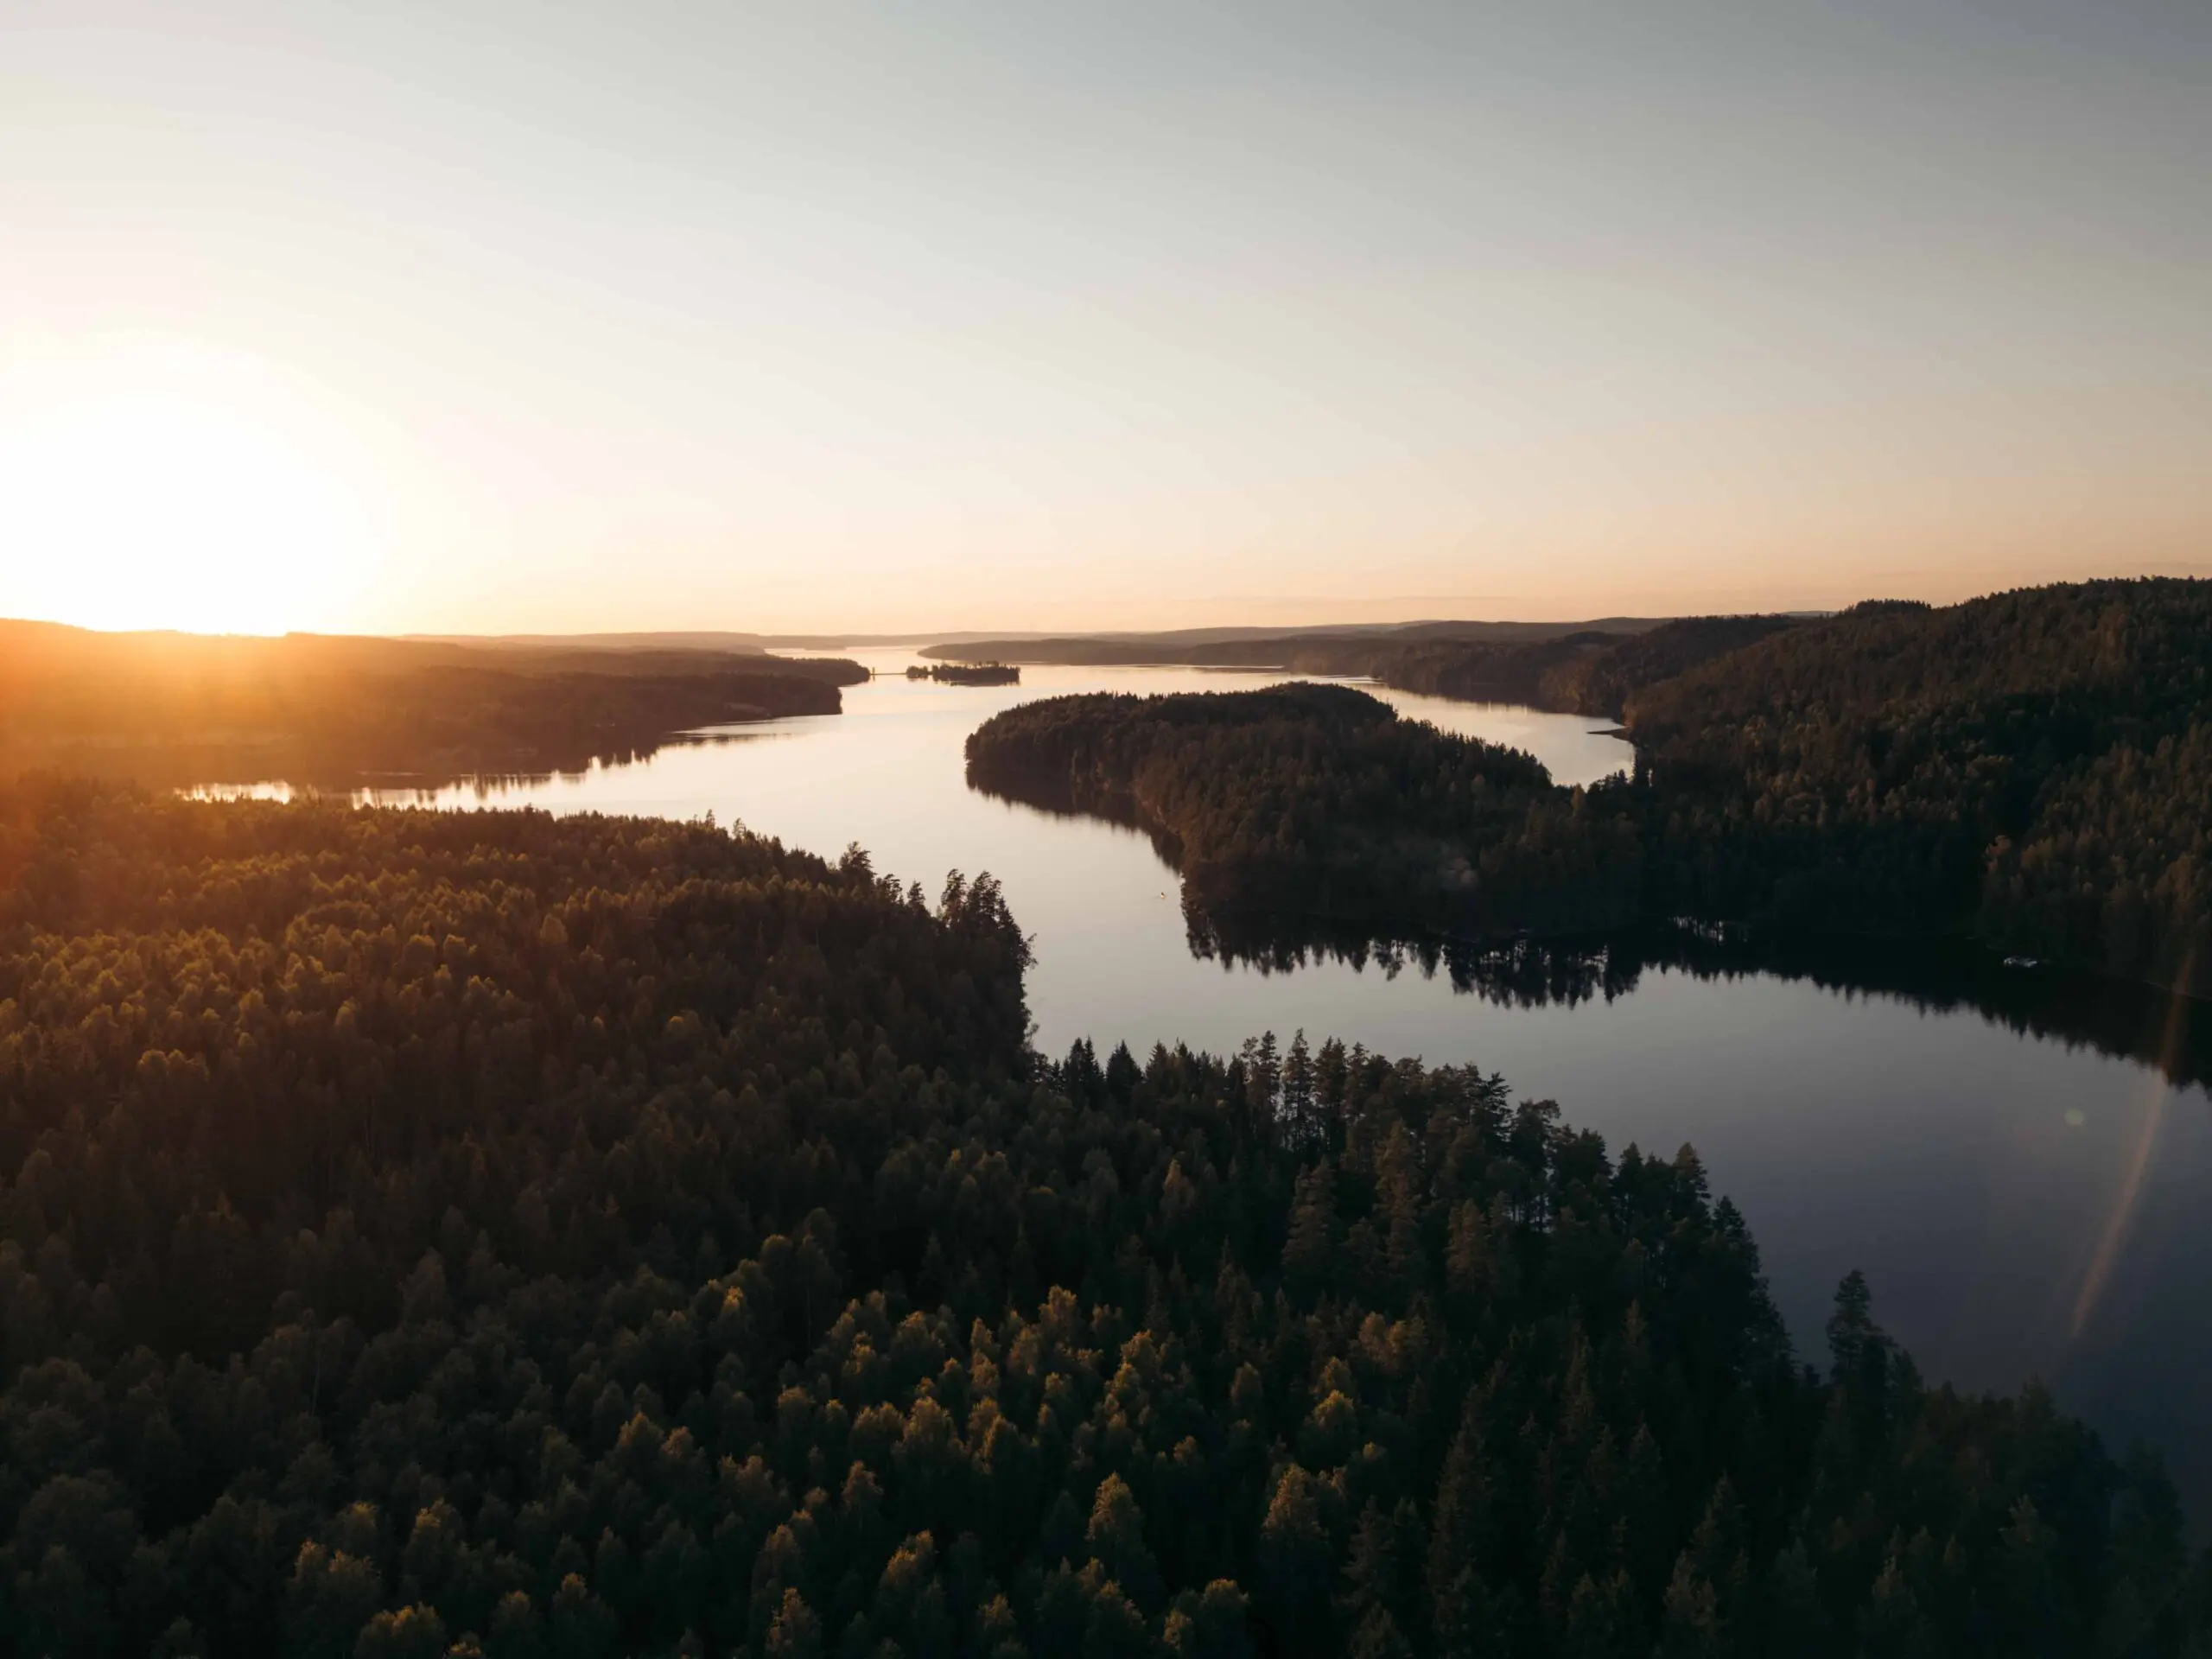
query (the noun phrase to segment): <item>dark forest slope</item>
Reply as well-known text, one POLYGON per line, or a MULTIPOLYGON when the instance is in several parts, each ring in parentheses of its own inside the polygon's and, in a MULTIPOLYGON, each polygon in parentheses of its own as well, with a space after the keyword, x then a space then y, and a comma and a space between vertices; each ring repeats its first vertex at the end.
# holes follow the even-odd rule
POLYGON ((2152 1470, 2117 1465, 2042 1396, 1974 1401, 1923 1388, 1847 1284, 1829 1332, 1827 1378, 1790 1363, 1738 1217, 1709 1198, 1694 1156, 1616 1155, 1486 1076, 1266 1042, 1227 1062, 1178 1052, 1043 1065, 1024 1046, 1023 942, 988 882, 952 882, 942 901, 708 825, 164 802, 68 785, 0 802, 0 1653, 380 1656, 1395 1654, 2179 1654, 2193 1622, 2171 1491, 2152 1470))
POLYGON ((1764 913, 1820 925, 1964 926, 1996 948, 2078 960, 2105 971, 2202 990, 2212 988, 2212 582, 2144 580, 2025 589, 1947 608, 1878 604, 1764 641, 1634 694, 1628 708, 1630 732, 1671 806, 1653 851, 1660 888, 1724 913, 1764 913))

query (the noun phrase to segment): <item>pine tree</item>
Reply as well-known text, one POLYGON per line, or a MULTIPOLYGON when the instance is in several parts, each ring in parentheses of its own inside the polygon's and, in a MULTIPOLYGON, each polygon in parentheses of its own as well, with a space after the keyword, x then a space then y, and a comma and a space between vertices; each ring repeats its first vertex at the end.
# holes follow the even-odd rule
POLYGON ((1328 1275, 1336 1246, 1336 1220, 1333 1168, 1325 1158, 1299 1174, 1282 1258, 1284 1275, 1302 1296, 1317 1294, 1328 1275))

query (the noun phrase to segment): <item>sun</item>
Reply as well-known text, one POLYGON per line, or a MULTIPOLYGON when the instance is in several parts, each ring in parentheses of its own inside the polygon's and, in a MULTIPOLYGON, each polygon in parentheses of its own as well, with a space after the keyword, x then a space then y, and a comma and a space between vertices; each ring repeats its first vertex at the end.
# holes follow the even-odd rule
POLYGON ((158 386, 43 401, 0 423, 0 613, 106 629, 168 628, 200 632, 263 632, 338 626, 369 575, 373 540, 355 492, 266 413, 191 387, 158 386))

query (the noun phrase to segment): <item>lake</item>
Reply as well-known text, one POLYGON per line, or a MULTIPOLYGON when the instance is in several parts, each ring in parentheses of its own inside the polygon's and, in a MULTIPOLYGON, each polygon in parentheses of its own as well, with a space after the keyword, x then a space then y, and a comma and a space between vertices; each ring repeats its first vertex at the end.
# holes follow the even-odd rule
MULTIPOLYGON (((1821 1330, 1835 1282, 1854 1266, 1868 1274, 1878 1317, 1930 1376, 1971 1389, 2012 1389, 2036 1374, 2120 1448, 2139 1437, 2161 1449, 2200 1518, 2212 1509, 2212 1324, 2203 1304, 2212 1240, 2195 1206, 2212 1188, 2212 1105, 2200 1080, 2212 1071, 2212 1018, 2203 1006, 2132 988, 2046 978, 1923 947, 1760 963, 1665 944, 1620 953, 1567 1000, 1456 988, 1450 973, 1321 956, 1285 970, 1192 956, 1173 874, 1140 832, 1001 802, 966 788, 962 741, 986 717, 1014 703, 1072 690, 1243 690, 1287 676, 1161 668, 1025 668, 1020 687, 967 689, 904 679, 908 651, 850 652, 887 675, 844 692, 845 714, 734 728, 717 741, 669 746, 645 762, 569 777, 379 798, 693 817, 706 812, 832 858, 857 842, 883 872, 938 889, 949 869, 996 874, 1036 950, 1028 990, 1039 1048, 1058 1054, 1079 1036, 1146 1052, 1156 1040, 1227 1051, 1265 1029, 1503 1072, 1517 1096, 1557 1099, 1567 1121, 1663 1154, 1694 1144, 1713 1184, 1745 1212, 1800 1354, 1826 1364, 1821 1330)), ((1591 782, 1626 766, 1630 750, 1594 720, 1377 691, 1410 717, 1532 750, 1562 783, 1591 782)))

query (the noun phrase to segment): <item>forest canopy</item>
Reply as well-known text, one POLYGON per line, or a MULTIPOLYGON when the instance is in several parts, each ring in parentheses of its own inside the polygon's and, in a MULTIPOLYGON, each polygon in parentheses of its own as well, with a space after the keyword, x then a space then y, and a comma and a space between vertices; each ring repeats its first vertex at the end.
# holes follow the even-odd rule
POLYGON ((1233 1056, 1028 1048, 1022 936, 988 878, 951 879, 936 901, 876 875, 856 850, 835 865, 706 823, 187 802, 51 780, 0 794, 0 1646, 9 1655, 1118 1655, 2182 1654, 2206 1617, 2171 1487, 2150 1463, 2117 1460, 2041 1394, 1976 1399, 1925 1386, 1847 1279, 1815 1367, 1791 1354, 1740 1216, 1711 1194, 1694 1153, 1616 1152, 1492 1076, 1267 1037, 1233 1056))
POLYGON ((1685 906, 1818 928, 1957 929, 1997 950, 2081 963, 2107 973, 2212 992, 2212 582, 2148 579, 2022 589, 1948 607, 1880 602, 1763 641, 1637 691, 1628 701, 1627 723, 1665 811, 1650 836, 1653 889, 1685 906))

